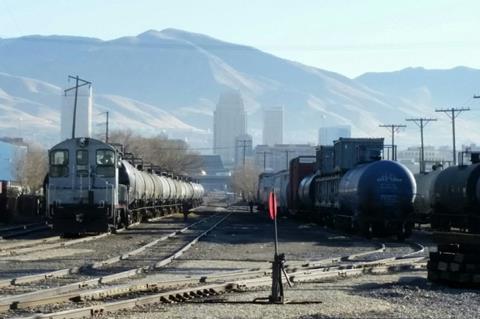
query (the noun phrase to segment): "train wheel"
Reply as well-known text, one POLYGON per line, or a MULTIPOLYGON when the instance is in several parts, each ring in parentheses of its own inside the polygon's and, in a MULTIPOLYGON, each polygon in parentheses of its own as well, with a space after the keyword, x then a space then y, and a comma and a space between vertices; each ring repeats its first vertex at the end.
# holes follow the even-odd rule
POLYGON ((122 209, 120 214, 121 218, 121 224, 126 230, 130 224, 132 220, 130 212, 128 210, 122 209))

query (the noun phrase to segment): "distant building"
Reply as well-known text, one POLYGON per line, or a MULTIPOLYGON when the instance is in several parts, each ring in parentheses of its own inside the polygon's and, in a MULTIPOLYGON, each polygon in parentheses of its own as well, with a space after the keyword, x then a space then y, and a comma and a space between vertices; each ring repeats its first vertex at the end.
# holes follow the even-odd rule
POLYGON ((235 139, 235 166, 240 166, 244 165, 247 161, 247 160, 251 158, 253 154, 252 136, 248 135, 249 134, 245 134, 243 135, 237 136, 235 139))
POLYGON ((275 172, 286 169, 291 159, 300 156, 315 156, 316 152, 316 147, 308 144, 278 144, 273 146, 263 145, 257 145, 254 150, 254 159, 256 167, 261 171, 266 172, 275 172))
POLYGON ((201 155, 200 157, 201 163, 199 167, 189 173, 193 178, 197 179, 207 192, 213 192, 220 191, 224 192, 229 190, 230 180, 230 174, 228 170, 226 170, 222 162, 220 155, 201 155))
POLYGON ((20 159, 22 157, 26 154, 27 150, 26 144, 24 144, 22 139, 16 138, 0 138, 0 180, 11 181, 16 181, 16 166, 20 159))
POLYGON ((276 144, 283 144, 283 107, 276 107, 274 108, 268 108, 264 109, 263 116, 263 144, 272 146, 276 144))
POLYGON ((234 92, 221 93, 216 109, 214 112, 214 142, 213 140, 214 154, 220 155, 225 166, 226 165, 233 165, 235 158, 235 137, 246 134, 246 114, 243 101, 239 93, 234 92))
POLYGON ((338 140, 340 137, 349 138, 351 137, 351 127, 347 125, 339 125, 341 126, 322 127, 319 129, 319 133, 318 144, 321 145, 333 145, 333 141, 338 140))
MULTIPOLYGON (((427 171, 430 171, 431 166, 435 164, 443 164, 445 167, 451 164, 453 155, 452 153, 452 149, 446 146, 436 148, 432 146, 425 146, 424 151, 425 167, 427 171)), ((399 150, 397 153, 397 160, 406 166, 414 173, 419 172, 420 168, 420 147, 409 147, 404 150, 399 150)))

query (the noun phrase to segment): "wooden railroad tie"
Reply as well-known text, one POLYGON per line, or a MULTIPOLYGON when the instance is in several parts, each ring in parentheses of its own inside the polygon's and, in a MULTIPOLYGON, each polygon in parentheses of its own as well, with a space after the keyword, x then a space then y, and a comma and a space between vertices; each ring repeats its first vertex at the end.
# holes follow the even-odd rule
POLYGON ((450 286, 468 288, 480 288, 480 234, 474 234, 458 232, 435 232, 432 237, 437 246, 437 252, 431 252, 429 261, 427 265, 428 273, 428 279, 433 282, 450 285, 450 286))

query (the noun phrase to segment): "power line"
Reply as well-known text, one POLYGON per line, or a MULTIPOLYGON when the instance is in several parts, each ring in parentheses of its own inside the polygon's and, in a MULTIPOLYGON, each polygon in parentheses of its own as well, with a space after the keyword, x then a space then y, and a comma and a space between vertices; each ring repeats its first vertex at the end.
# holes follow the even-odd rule
POLYGON ((442 112, 446 114, 451 120, 452 124, 452 128, 453 146, 453 165, 457 165, 456 158, 456 146, 455 125, 455 120, 462 112, 466 111, 470 111, 470 108, 455 108, 451 107, 453 108, 440 109, 436 109, 435 112, 442 112))
POLYGON ((424 147, 424 134, 423 134, 425 126, 430 122, 435 121, 437 121, 437 119, 431 118, 408 118, 410 119, 406 119, 406 121, 413 122, 420 128, 421 138, 420 162, 420 171, 421 173, 425 172, 425 168, 424 147))
POLYGON ((379 127, 383 127, 391 130, 391 137, 392 155, 392 160, 396 160, 396 156, 395 139, 395 133, 397 133, 398 132, 400 128, 405 128, 406 126, 407 125, 393 124, 382 124, 384 125, 379 125, 379 127))

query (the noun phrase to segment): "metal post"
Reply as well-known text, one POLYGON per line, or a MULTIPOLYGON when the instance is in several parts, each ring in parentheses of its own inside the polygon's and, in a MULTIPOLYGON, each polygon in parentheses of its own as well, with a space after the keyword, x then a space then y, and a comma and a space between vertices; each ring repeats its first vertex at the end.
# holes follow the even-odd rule
POLYGON ((106 115, 106 133, 105 131, 106 137, 105 136, 106 143, 108 143, 109 131, 109 113, 107 110, 106 115))
POLYGON ((75 89, 74 104, 73 114, 72 133, 72 139, 75 138, 76 117, 77 102, 78 96, 78 83, 79 79, 78 75, 75 77, 76 81, 75 89))
POLYGON ((379 127, 383 127, 391 130, 391 139, 392 157, 391 155, 392 160, 396 160, 397 158, 396 154, 395 141, 395 133, 397 133, 398 132, 400 128, 405 128, 406 126, 407 125, 391 124, 385 124, 383 125, 379 125, 379 127))
POLYGON ((456 117, 461 113, 464 111, 468 111, 471 109, 467 108, 455 108, 451 107, 453 108, 443 109, 437 109, 434 111, 438 112, 442 112, 446 114, 451 119, 452 123, 452 127, 453 147, 453 165, 457 165, 456 142, 455 121, 456 117))
POLYGON ((455 114, 453 109, 451 110, 452 124, 452 134, 453 142, 452 140, 453 146, 453 163, 454 167, 457 163, 456 152, 456 145, 455 128, 455 114))
POLYGON ((424 128, 429 122, 433 121, 437 121, 437 119, 429 118, 413 118, 411 119, 406 119, 406 121, 410 121, 415 123, 420 129, 421 140, 420 159, 420 173, 424 173, 425 171, 424 147, 424 137, 423 132, 424 134, 424 128))
POLYGON ((278 237, 277 222, 277 218, 275 215, 274 222, 274 236, 275 256, 279 255, 278 254, 278 237))
POLYGON ((421 119, 421 122, 422 124, 420 128, 421 132, 421 162, 420 167, 421 171, 420 171, 421 173, 425 172, 425 167, 424 150, 424 137, 423 133, 424 129, 423 123, 423 119, 421 119))
POLYGON ((76 83, 74 87, 64 90, 64 92, 65 96, 67 92, 74 89, 75 90, 74 103, 73 115, 72 132, 72 138, 75 138, 76 120, 76 114, 78 98, 78 89, 86 85, 91 85, 92 83, 88 81, 81 79, 78 75, 74 77, 72 76, 68 76, 69 79, 75 79, 76 83), (80 85, 79 82, 84 82, 80 85))

